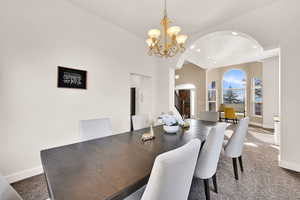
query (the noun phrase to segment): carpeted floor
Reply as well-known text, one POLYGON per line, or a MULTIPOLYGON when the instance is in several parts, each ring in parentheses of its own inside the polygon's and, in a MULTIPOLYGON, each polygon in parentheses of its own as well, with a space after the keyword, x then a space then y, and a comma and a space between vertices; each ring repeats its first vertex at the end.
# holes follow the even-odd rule
MULTIPOLYGON (((212 182, 211 185, 211 200, 259 200, 300 200, 300 173, 289 171, 278 167, 278 147, 272 144, 273 142, 273 137, 270 131, 265 130, 255 127, 249 127, 249 133, 245 142, 245 147, 243 157, 245 172, 240 174, 240 180, 237 182, 234 178, 231 159, 221 155, 217 175, 218 181, 219 193, 217 194, 213 192, 212 182)), ((46 185, 43 174, 13 184, 13 186, 25 200, 43 200, 48 198, 46 185)), ((205 199, 203 181, 194 178, 190 193, 189 200, 198 200, 205 199)), ((233 126, 227 130, 226 135, 229 136, 232 132, 233 126)))

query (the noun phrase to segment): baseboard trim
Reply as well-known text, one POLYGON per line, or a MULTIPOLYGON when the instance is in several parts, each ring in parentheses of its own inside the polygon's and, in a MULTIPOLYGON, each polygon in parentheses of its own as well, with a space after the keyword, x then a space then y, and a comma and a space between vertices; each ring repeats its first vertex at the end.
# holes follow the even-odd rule
POLYGON ((7 181, 10 183, 12 183, 23 180, 24 179, 43 173, 43 169, 42 166, 39 166, 37 167, 25 170, 11 174, 6 176, 7 181))
POLYGON ((270 126, 270 125, 263 124, 263 126, 262 124, 263 128, 270 129, 274 129, 274 126, 270 126))
POLYGON ((253 122, 249 122, 250 125, 259 126, 257 127, 262 127, 264 126, 260 123, 253 122))
POLYGON ((283 168, 298 172, 300 172, 300 164, 290 162, 282 160, 279 160, 279 166, 283 168))

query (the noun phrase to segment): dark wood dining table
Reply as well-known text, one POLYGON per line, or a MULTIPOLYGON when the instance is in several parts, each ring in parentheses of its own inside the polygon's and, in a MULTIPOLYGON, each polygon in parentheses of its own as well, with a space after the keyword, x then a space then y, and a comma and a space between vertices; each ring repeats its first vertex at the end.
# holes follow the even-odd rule
POLYGON ((41 159, 51 200, 119 200, 123 199, 146 184, 150 174, 155 158, 160 154, 177 148, 185 144, 194 138, 199 138, 202 142, 205 141, 209 131, 217 123, 197 120, 190 120, 190 126, 187 130, 181 129, 176 133, 171 134, 164 131, 162 126, 154 127, 155 140, 141 142, 142 133, 149 132, 149 128, 92 140, 49 149, 41 150, 41 159))

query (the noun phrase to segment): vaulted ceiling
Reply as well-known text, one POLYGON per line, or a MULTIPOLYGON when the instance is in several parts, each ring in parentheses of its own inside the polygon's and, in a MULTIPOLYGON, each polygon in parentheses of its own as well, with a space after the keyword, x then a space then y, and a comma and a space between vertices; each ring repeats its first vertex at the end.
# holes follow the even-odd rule
MULTIPOLYGON (((174 24, 181 26, 185 33, 191 35, 194 33, 204 30, 207 28, 221 23, 232 18, 242 15, 245 13, 260 7, 268 5, 278 0, 188 0, 168 0, 168 10, 169 16, 174 22, 174 24)), ((151 28, 159 27, 159 23, 162 17, 163 11, 163 0, 68 0, 73 4, 104 19, 129 31, 142 38, 147 38, 146 32, 151 28)))
POLYGON ((232 31, 221 31, 208 34, 198 39, 189 46, 185 52, 180 58, 182 63, 179 62, 177 67, 180 68, 183 62, 187 61, 207 69, 238 64, 256 61, 271 57, 278 56, 279 54, 279 49, 265 50, 263 48, 255 39, 246 34, 238 32, 232 31))

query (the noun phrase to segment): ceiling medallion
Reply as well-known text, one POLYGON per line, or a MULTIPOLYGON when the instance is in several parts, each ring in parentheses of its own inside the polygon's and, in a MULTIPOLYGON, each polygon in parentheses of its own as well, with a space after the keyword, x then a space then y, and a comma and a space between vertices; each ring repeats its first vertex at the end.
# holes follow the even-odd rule
POLYGON ((185 47, 184 45, 186 41, 188 36, 186 35, 179 35, 180 30, 182 29, 178 26, 173 26, 169 27, 169 26, 171 22, 167 15, 167 9, 166 0, 164 0, 164 16, 161 22, 162 28, 162 37, 161 35, 161 31, 158 29, 152 29, 148 31, 148 35, 149 37, 146 41, 147 45, 148 43, 149 50, 148 54, 151 56, 154 55, 160 57, 164 57, 166 58, 175 56, 177 53, 181 52, 181 53, 185 51, 185 47))

